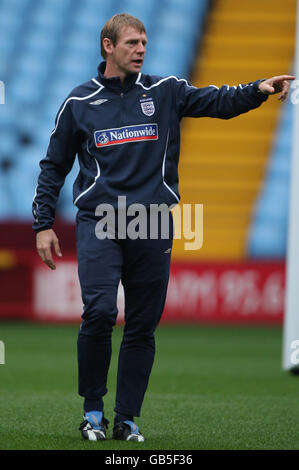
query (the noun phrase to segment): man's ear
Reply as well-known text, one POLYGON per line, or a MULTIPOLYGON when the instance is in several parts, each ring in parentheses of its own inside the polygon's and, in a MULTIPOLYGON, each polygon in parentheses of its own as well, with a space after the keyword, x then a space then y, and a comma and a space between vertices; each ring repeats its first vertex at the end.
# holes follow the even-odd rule
POLYGON ((112 53, 113 44, 111 40, 112 39, 106 38, 104 38, 103 41, 103 47, 107 54, 107 55, 112 53))

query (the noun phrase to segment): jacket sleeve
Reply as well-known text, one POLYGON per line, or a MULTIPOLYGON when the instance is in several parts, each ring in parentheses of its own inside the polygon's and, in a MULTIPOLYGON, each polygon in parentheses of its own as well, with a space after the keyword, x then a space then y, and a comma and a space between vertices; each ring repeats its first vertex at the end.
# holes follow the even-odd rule
POLYGON ((220 88, 213 85, 201 88, 197 88, 191 85, 185 80, 175 80, 177 110, 180 118, 185 117, 209 117, 225 119, 229 119, 235 117, 252 109, 259 107, 269 96, 258 92, 258 85, 260 80, 246 84, 241 84, 237 86, 231 86, 225 85, 220 88))
POLYGON ((72 167, 77 153, 79 140, 71 109, 71 100, 67 99, 60 108, 56 117, 55 126, 51 134, 49 144, 45 158, 40 161, 40 172, 36 189, 33 201, 32 210, 34 218, 33 231, 37 232, 51 228, 54 222, 56 204, 61 189, 67 175, 70 171, 72 167))

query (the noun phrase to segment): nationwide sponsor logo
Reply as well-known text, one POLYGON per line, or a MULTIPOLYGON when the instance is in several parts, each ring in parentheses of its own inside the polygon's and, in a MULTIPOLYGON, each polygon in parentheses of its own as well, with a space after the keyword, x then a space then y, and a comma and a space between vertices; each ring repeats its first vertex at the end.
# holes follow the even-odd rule
POLYGON ((155 112, 155 107, 152 98, 147 98, 145 99, 141 99, 140 102, 143 113, 148 116, 152 116, 155 112))
POLYGON ((100 148, 109 146, 114 145, 118 145, 126 143, 136 142, 148 140, 158 140, 158 126, 155 122, 154 124, 143 124, 123 127, 119 128, 99 130, 94 132, 95 143, 96 147, 100 148))

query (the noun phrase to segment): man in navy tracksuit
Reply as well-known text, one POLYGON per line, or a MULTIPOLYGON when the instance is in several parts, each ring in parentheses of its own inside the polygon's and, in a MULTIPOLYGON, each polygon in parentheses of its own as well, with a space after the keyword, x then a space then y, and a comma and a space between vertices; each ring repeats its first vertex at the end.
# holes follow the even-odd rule
POLYGON ((43 260, 51 269, 55 269, 51 251, 53 246, 57 255, 61 256, 58 240, 52 228, 59 192, 77 154, 80 165, 80 171, 74 184, 74 204, 78 207, 77 220, 77 251, 79 276, 84 307, 78 341, 79 394, 84 397, 84 419, 80 427, 83 438, 91 440, 105 440, 108 423, 103 414, 103 396, 107 393, 106 385, 111 353, 111 335, 117 314, 116 300, 119 281, 123 284, 125 295, 125 328, 119 356, 113 439, 144 441, 143 437, 134 421, 134 416, 139 416, 154 358, 155 349, 154 332, 162 314, 167 289, 173 233, 172 220, 169 208, 179 202, 178 179, 178 168, 180 137, 180 121, 184 116, 193 117, 207 116, 228 119, 258 107, 267 99, 267 95, 280 92, 280 100, 285 100, 288 93, 290 76, 285 75, 234 87, 224 86, 220 88, 213 86, 197 89, 184 80, 173 77, 164 78, 140 74, 147 40, 144 26, 137 18, 122 14, 113 16, 106 24, 101 33, 102 56, 107 60, 99 65, 97 77, 74 89, 62 105, 57 115, 46 156, 40 163, 41 170, 33 203, 34 229, 37 234, 37 249, 43 260), (166 204, 169 229, 166 235, 159 218, 157 237, 150 237, 151 218, 149 208, 154 204, 166 204), (133 220, 134 209, 145 206, 146 237, 126 237, 126 229, 133 220), (114 233, 103 237, 103 208, 115 209, 114 233), (120 222, 119 214, 125 215, 125 223, 120 222))

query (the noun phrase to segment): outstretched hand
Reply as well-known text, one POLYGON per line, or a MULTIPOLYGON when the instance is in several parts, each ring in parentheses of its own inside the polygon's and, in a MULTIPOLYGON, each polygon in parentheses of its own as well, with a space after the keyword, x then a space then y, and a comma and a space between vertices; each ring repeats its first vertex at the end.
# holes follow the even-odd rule
POLYGON ((280 76, 276 76, 269 79, 263 81, 259 84, 259 88, 262 93, 269 95, 280 93, 278 98, 281 102, 285 101, 288 95, 290 86, 290 82, 296 78, 290 75, 282 75, 280 76))
POLYGON ((52 253, 52 248, 53 246, 56 254, 61 257, 62 255, 59 245, 58 239, 55 233, 52 229, 48 229, 37 233, 36 238, 36 245, 38 253, 47 266, 49 266, 52 270, 56 270, 56 266, 53 260, 52 253))

